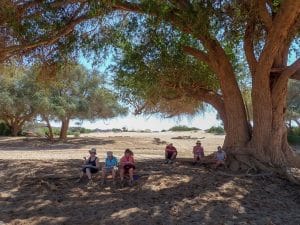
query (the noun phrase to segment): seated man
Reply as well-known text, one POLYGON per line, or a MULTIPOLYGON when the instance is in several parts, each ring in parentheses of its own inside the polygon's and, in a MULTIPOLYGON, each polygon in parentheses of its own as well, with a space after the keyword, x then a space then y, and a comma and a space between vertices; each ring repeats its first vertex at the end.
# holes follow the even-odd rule
POLYGON ((170 144, 166 146, 165 151, 165 161, 166 165, 168 163, 173 163, 173 162, 176 158, 177 154, 177 150, 173 145, 171 142, 170 144))
POLYGON ((226 154, 224 150, 222 150, 221 146, 218 146, 217 148, 217 152, 215 154, 215 166, 213 167, 217 168, 219 166, 224 165, 225 167, 226 154))
POLYGON ((108 151, 107 154, 107 158, 105 160, 104 165, 102 169, 102 179, 101 183, 104 184, 105 182, 107 172, 112 174, 113 183, 115 183, 116 171, 117 173, 118 167, 118 161, 116 157, 114 157, 112 152, 110 151, 108 151))
POLYGON ((97 156, 96 155, 96 150, 97 149, 93 148, 89 151, 90 156, 88 158, 84 157, 84 161, 82 166, 82 170, 78 182, 80 182, 85 174, 86 174, 89 180, 89 183, 91 183, 92 179, 92 175, 93 173, 97 173, 99 169, 99 160, 97 156))
POLYGON ((202 142, 198 141, 196 142, 196 146, 193 147, 193 153, 194 157, 193 161, 193 165, 195 165, 198 160, 199 160, 201 164, 201 158, 205 157, 204 156, 204 149, 201 145, 201 143, 202 142))
POLYGON ((133 172, 135 168, 135 162, 133 157, 133 153, 130 149, 126 149, 124 153, 124 155, 120 160, 120 176, 122 185, 123 185, 124 177, 124 175, 128 173, 129 175, 129 185, 132 186, 133 184, 133 172))

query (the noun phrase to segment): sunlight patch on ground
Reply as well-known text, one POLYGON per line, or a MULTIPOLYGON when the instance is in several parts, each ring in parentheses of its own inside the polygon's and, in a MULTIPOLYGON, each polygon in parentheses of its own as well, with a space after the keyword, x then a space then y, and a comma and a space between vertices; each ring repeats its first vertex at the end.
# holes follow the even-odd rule
POLYGON ((10 224, 23 224, 24 221, 24 224, 28 224, 28 221, 30 221, 30 225, 37 225, 46 224, 51 225, 64 224, 65 220, 66 222, 68 218, 66 217, 58 217, 42 216, 40 217, 36 216, 34 217, 23 219, 17 219, 10 221, 10 224))
POLYGON ((120 219, 125 218, 130 216, 130 214, 139 212, 144 211, 136 207, 134 207, 132 208, 121 210, 117 212, 112 214, 111 217, 111 218, 116 219, 120 219))
POLYGON ((148 182, 143 185, 142 189, 147 190, 156 191, 160 191, 164 189, 172 188, 182 184, 187 183, 191 181, 191 177, 190 176, 182 175, 173 175, 169 176, 155 175, 150 175, 147 181, 148 182))

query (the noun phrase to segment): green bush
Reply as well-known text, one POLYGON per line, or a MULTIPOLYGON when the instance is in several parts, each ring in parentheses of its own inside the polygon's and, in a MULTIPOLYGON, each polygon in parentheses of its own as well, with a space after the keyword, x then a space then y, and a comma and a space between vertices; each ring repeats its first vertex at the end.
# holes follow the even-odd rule
POLYGON ((213 126, 212 127, 204 131, 208 132, 206 133, 221 134, 225 134, 224 128, 220 126, 217 127, 213 126))
POLYGON ((7 136, 11 135, 11 132, 8 126, 5 122, 0 122, 0 136, 7 136))
POLYGON ((294 145, 298 144, 296 145, 300 144, 300 136, 296 135, 288 135, 287 138, 288 138, 288 142, 291 144, 296 144, 294 145))
POLYGON ((70 127, 68 130, 68 135, 72 135, 76 132, 83 133, 91 133, 92 131, 93 130, 82 127, 70 127))
POLYGON ((199 128, 194 127, 180 126, 175 126, 171 128, 170 127, 169 131, 192 131, 199 130, 199 128))
MULTIPOLYGON (((44 134, 49 133, 49 129, 46 127, 40 127, 36 129, 34 130, 36 131, 34 131, 37 135, 41 137, 45 137, 46 135, 44 134)), ((60 128, 56 127, 53 127, 52 130, 54 137, 57 136, 59 136, 60 132, 60 128)))
POLYGON ((293 128, 292 129, 292 133, 291 131, 292 135, 300 136, 300 127, 295 127, 293 128))
POLYGON ((75 138, 79 138, 80 136, 80 132, 74 132, 73 134, 75 138))

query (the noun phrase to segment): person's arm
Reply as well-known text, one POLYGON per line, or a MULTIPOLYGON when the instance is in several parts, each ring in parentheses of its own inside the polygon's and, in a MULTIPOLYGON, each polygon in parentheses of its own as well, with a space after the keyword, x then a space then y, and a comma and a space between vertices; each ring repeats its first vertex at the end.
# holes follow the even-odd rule
POLYGON ((123 156, 120 160, 120 164, 119 162, 120 166, 122 166, 123 168, 124 164, 124 158, 123 156))
POLYGON ((99 163, 99 158, 97 156, 95 169, 99 169, 100 168, 99 163))
POLYGON ((87 162, 87 158, 85 157, 83 157, 83 161, 84 159, 83 163, 86 164, 87 162))

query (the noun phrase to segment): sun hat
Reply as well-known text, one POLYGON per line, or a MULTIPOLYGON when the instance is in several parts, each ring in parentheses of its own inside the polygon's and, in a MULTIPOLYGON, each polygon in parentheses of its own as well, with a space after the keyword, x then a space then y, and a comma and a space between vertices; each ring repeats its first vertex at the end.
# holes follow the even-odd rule
POLYGON ((91 153, 95 153, 96 155, 96 148, 92 148, 88 151, 91 153))

